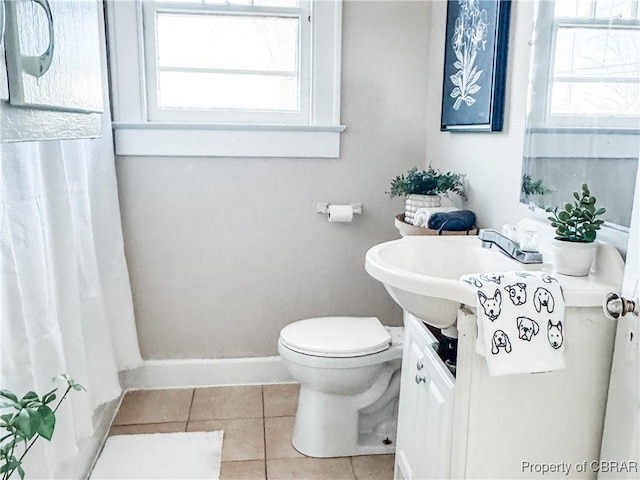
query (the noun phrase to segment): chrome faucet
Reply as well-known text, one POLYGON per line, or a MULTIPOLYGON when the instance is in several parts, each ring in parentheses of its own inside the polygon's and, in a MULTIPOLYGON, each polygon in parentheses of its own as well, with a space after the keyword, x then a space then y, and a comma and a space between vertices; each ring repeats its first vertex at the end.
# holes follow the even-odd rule
POLYGON ((489 229, 481 229, 478 234, 478 236, 482 243, 482 248, 491 248, 491 246, 495 244, 503 252, 510 257, 524 264, 538 264, 543 262, 542 255, 540 252, 531 252, 521 250, 519 244, 505 236, 495 230, 489 229))

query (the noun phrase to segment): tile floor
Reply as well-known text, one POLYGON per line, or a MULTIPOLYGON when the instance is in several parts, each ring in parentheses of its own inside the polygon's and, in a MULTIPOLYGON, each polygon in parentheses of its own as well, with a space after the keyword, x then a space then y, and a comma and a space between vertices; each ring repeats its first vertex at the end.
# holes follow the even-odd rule
POLYGON ((297 403, 298 385, 275 385, 139 391, 129 392, 124 399, 111 428, 110 435, 141 433, 159 433, 224 430, 224 438, 222 456, 221 480, 233 479, 254 480, 260 479, 361 480, 392 480, 394 455, 377 455, 321 459, 306 457, 295 450, 290 443, 297 403))

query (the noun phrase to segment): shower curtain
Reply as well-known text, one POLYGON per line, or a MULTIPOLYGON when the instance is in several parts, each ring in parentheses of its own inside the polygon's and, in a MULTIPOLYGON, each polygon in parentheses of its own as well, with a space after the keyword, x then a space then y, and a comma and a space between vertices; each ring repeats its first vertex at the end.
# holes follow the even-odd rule
POLYGON ((119 397, 121 391, 117 371, 137 366, 141 362, 133 314, 131 293, 124 253, 111 137, 107 135, 102 139, 55 141, 0 145, 0 386, 21 395, 32 389, 42 394, 54 388, 53 377, 66 372, 86 388, 87 392, 73 392, 58 413, 58 421, 52 443, 42 441, 26 466, 28 478, 54 478, 62 463, 74 459, 81 442, 93 434, 92 416, 98 406, 119 397))

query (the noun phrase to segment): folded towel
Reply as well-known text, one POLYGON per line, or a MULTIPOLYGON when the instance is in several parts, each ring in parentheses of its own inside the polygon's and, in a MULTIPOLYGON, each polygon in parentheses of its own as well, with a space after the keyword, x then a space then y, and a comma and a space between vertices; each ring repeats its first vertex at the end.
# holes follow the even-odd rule
POLYGON ((440 212, 434 213, 429 217, 428 224, 428 228, 435 230, 456 231, 468 231, 474 228, 476 220, 475 214, 471 211, 467 210, 457 210, 459 211, 447 212, 440 212))
POLYGON ((564 323, 564 298, 561 286, 555 278, 542 272, 524 272, 520 271, 464 275, 460 278, 477 289, 477 309, 478 337, 476 352, 486 358, 490 376, 496 376, 520 373, 546 372, 565 368, 564 349, 566 341, 566 333, 564 323))
POLYGON ((428 219, 435 213, 450 212, 455 210, 455 208, 447 207, 424 207, 417 210, 414 215, 413 222, 414 226, 427 228, 428 219))

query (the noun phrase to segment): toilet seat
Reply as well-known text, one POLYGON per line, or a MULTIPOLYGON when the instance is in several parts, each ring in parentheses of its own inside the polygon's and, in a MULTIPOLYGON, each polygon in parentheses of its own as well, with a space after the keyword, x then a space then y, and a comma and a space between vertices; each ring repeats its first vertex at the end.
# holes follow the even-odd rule
POLYGON ((390 347, 392 339, 387 330, 376 317, 322 317, 302 320, 288 325, 281 330, 280 341, 287 348, 293 351, 307 355, 336 358, 357 357, 383 352, 390 347))

